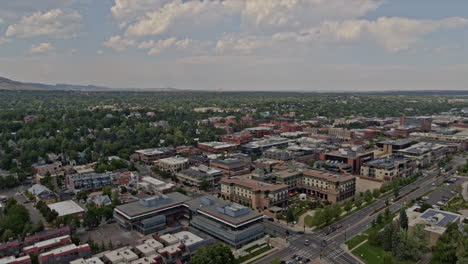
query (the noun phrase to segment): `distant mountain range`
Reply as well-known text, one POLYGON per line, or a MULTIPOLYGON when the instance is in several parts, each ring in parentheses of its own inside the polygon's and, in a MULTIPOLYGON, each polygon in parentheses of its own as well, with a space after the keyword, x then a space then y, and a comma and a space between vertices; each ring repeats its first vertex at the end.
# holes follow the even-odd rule
MULTIPOLYGON (((160 92, 187 92, 192 90, 184 90, 172 88, 114 88, 90 85, 87 86, 83 85, 61 84, 50 85, 38 83, 27 83, 15 81, 2 77, 0 77, 0 90, 22 90, 45 91, 137 91, 160 92)), ((269 91, 272 92, 313 93, 322 94, 333 94, 337 95, 341 94, 346 95, 352 94, 383 95, 398 95, 421 96, 468 96, 468 90, 398 90, 376 91, 301 91, 295 90, 297 91, 269 91)), ((230 91, 216 90, 216 92, 248 92, 243 90, 230 91)), ((206 92, 213 92, 213 90, 203 90, 206 92)), ((267 91, 257 91, 260 92, 269 92, 267 91)), ((198 90, 200 92, 204 92, 202 91, 198 90)))
POLYGON ((152 88, 148 89, 130 88, 114 88, 98 86, 90 85, 87 86, 83 85, 61 84, 50 85, 46 84, 36 83, 27 83, 15 81, 0 76, 0 90, 24 90, 47 91, 181 91, 173 88, 152 88))

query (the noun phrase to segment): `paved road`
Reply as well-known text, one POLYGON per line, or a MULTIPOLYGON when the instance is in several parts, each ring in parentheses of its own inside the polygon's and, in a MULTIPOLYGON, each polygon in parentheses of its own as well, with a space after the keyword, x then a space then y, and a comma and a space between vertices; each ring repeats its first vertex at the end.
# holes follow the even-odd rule
MULTIPOLYGON (((287 232, 294 235, 287 236, 290 243, 289 247, 278 251, 257 262, 263 264, 267 264, 277 258, 286 260, 290 260, 292 254, 298 254, 304 257, 312 259, 319 257, 322 250, 322 257, 333 263, 360 263, 355 258, 341 249, 341 245, 348 239, 366 230, 373 220, 377 218, 378 213, 373 214, 375 211, 385 207, 385 199, 389 199, 394 195, 381 199, 365 208, 333 224, 334 225, 341 224, 343 228, 327 236, 324 231, 300 234, 290 230, 276 222, 266 222, 267 231, 278 236, 286 236, 287 232), (310 246, 306 246, 304 242, 307 238, 310 242, 310 246), (326 241, 326 246, 322 248, 322 240, 326 241)), ((401 188, 400 193, 402 198, 389 206, 389 209, 393 212, 400 210, 406 203, 419 196, 421 196, 432 188, 433 181, 437 184, 448 178, 457 168, 463 164, 464 160, 457 159, 445 166, 448 171, 439 177, 439 170, 430 171, 413 183, 401 188)))

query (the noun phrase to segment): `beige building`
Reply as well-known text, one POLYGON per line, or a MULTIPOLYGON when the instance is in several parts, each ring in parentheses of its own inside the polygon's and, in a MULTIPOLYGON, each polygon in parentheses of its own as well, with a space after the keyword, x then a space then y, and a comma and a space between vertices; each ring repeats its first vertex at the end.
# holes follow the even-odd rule
POLYGON ((288 198, 288 185, 284 184, 271 184, 251 179, 229 178, 225 178, 220 181, 220 194, 223 199, 235 202, 250 207, 254 209, 263 211, 273 206, 282 206, 287 204, 288 198))
POLYGON ((179 171, 187 168, 189 163, 187 158, 178 156, 173 157, 165 158, 164 158, 157 161, 156 163, 158 168, 161 170, 174 174, 179 171))
POLYGON ((176 174, 177 179, 183 184, 200 188, 203 181, 207 181, 211 183, 215 186, 219 181, 223 175, 223 171, 219 169, 212 168, 202 165, 198 166, 195 166, 188 169, 182 170, 176 174))
POLYGON ((429 244, 431 246, 435 245, 437 241, 443 234, 446 230, 448 225, 451 223, 456 223, 460 221, 461 215, 445 211, 438 210, 432 209, 428 209, 422 213, 407 210, 408 222, 408 228, 411 232, 415 226, 419 224, 424 225, 424 231, 428 234, 429 244))
POLYGON ((328 171, 318 170, 308 170, 303 173, 304 177, 302 179, 301 186, 305 193, 309 194, 328 201, 333 203, 335 202, 339 202, 352 197, 355 195, 356 185, 356 180, 355 176, 350 175, 338 174, 332 173, 328 171))

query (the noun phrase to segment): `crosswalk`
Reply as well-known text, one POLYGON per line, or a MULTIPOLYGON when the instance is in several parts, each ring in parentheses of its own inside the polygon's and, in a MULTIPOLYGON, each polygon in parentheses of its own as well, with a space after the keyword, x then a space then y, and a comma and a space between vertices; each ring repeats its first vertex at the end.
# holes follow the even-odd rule
POLYGON ((299 248, 295 246, 290 246, 289 248, 293 250, 295 254, 299 255, 305 258, 313 259, 318 256, 318 253, 310 251, 304 248, 299 248))

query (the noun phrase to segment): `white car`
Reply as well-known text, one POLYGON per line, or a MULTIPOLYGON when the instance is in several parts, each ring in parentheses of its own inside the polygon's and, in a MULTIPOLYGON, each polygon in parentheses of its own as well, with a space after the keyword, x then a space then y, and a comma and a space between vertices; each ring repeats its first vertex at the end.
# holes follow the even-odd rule
POLYGON ((432 205, 432 208, 435 209, 439 210, 440 208, 440 206, 436 205, 432 205))

